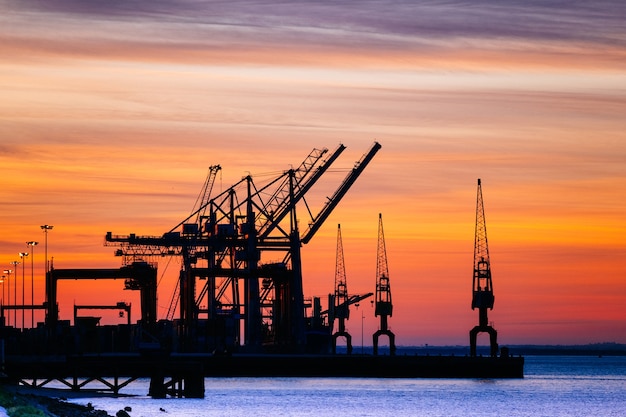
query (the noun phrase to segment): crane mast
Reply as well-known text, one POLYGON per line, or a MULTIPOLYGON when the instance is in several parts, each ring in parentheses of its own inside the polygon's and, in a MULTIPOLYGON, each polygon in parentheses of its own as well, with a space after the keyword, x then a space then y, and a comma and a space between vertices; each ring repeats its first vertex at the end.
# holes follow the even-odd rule
POLYGON ((497 356, 498 351, 497 336, 497 331, 489 324, 488 317, 488 310, 493 309, 495 298, 493 292, 486 226, 484 206, 482 192, 481 179, 477 180, 477 194, 473 269, 472 309, 478 309, 479 313, 479 324, 470 331, 470 352, 471 356, 476 356, 477 335, 482 332, 488 333, 490 337, 490 352, 491 356, 497 356))
POLYGON ((392 303, 385 241, 384 236, 382 217, 381 212, 379 214, 377 249, 376 286, 375 315, 380 317, 380 323, 379 330, 373 334, 373 351, 374 355, 378 355, 378 343, 380 335, 387 335, 389 339, 390 351, 391 356, 395 354, 395 335, 388 327, 388 317, 392 316, 393 307, 392 303))

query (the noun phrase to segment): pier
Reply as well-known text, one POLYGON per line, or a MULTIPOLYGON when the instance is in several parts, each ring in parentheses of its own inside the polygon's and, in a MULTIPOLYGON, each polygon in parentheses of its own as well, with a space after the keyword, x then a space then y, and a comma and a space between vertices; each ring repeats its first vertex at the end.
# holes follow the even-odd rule
POLYGON ((14 383, 36 388, 46 387, 56 382, 72 391, 96 391, 118 395, 121 389, 139 378, 150 378, 150 388, 149 395, 155 398, 171 397, 204 398, 204 378, 211 377, 345 377, 368 378, 523 378, 523 357, 490 357, 409 355, 402 356, 354 355, 293 355, 289 354, 263 355, 246 354, 226 355, 192 354, 152 355, 128 354, 108 354, 104 355, 60 356, 16 356, 6 363, 4 371, 7 379, 14 383))

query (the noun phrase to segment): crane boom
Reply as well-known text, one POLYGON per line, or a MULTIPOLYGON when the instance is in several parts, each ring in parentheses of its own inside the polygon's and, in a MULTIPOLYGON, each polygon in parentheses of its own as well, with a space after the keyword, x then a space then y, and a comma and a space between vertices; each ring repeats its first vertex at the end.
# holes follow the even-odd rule
POLYGON ((340 186, 328 200, 325 205, 319 213, 313 220, 309 227, 300 240, 304 244, 308 243, 337 205, 379 150, 382 146, 377 142, 375 142, 369 151, 356 163, 354 167, 346 177, 340 186))
POLYGON ((328 151, 325 149, 313 162, 309 161, 314 158, 312 152, 299 169, 295 171, 296 182, 294 185, 294 192, 292 197, 289 197, 288 190, 281 190, 280 194, 284 197, 276 203, 276 208, 272 210, 265 210, 265 212, 271 212, 272 216, 267 218, 265 222, 258 227, 260 238, 267 237, 272 232, 295 205, 302 199, 312 186, 316 183, 332 164, 346 148, 343 144, 340 144, 330 156, 315 169, 311 175, 306 176, 312 169, 319 158, 328 151), (303 168, 308 168, 305 173, 303 168))

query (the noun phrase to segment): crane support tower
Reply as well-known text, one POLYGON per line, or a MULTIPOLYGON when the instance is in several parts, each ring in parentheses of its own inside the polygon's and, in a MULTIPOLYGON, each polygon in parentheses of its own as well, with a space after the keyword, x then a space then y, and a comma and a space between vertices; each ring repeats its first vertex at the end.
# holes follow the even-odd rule
POLYGON ((332 341, 332 352, 336 354, 337 339, 345 336, 347 353, 351 355, 352 351, 351 335, 347 331, 345 325, 345 321, 349 319, 349 300, 343 250, 341 231, 341 226, 338 224, 337 239, 336 268, 335 269, 335 290, 334 294, 329 301, 329 306, 333 306, 332 314, 328 316, 332 324, 335 318, 338 322, 338 330, 333 334, 332 341))
POLYGON ((383 228, 382 216, 379 212, 378 236, 377 255, 376 283, 375 315, 380 317, 380 329, 373 334, 373 351, 374 355, 378 355, 378 340, 381 335, 387 335, 389 339, 390 355, 395 355, 396 348, 395 343, 395 335, 388 327, 388 317, 391 317, 393 309, 389 279, 389 275, 386 251, 383 228))
POLYGON ((493 290, 488 245, 484 207, 482 193, 481 180, 478 178, 477 187, 477 196, 474 253, 472 310, 478 309, 479 313, 479 324, 470 331, 470 355, 476 357, 477 335, 482 332, 488 333, 490 337, 490 353, 494 358, 498 354, 497 331, 489 324, 488 317, 488 309, 493 309, 495 297, 494 298, 493 290))

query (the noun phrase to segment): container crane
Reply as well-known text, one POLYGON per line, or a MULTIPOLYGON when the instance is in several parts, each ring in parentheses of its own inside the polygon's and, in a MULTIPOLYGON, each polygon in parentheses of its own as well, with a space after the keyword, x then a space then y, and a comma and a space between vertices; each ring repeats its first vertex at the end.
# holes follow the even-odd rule
POLYGON ((497 332, 489 323, 488 318, 488 309, 493 309, 495 297, 493 291, 486 226, 481 180, 478 178, 477 189, 477 197, 474 250, 473 283, 472 310, 479 309, 479 324, 470 331, 470 356, 476 356, 477 335, 482 332, 488 333, 490 337, 490 354, 495 357, 498 353, 497 332))
POLYGON ((382 217, 382 213, 379 213, 377 256, 376 281, 375 316, 380 316, 380 323, 379 330, 374 333, 373 338, 373 351, 374 355, 378 355, 378 340, 381 335, 388 335, 390 350, 390 355, 395 355, 396 348, 395 343, 395 335, 388 327, 388 317, 391 317, 393 309, 391 294, 385 241, 384 236, 382 217))
POLYGON ((196 211, 162 236, 114 235, 110 232, 106 234, 105 245, 118 245, 118 254, 125 255, 133 251, 153 256, 175 255, 183 258, 179 279, 180 329, 182 351, 197 348, 199 338, 206 341, 206 348, 223 347, 257 351, 264 347, 281 350, 297 351, 304 347, 306 340, 305 310, 302 283, 301 247, 309 241, 381 147, 376 141, 369 151, 357 162, 336 191, 319 212, 315 215, 305 197, 307 193, 327 171, 345 149, 341 144, 330 154, 327 149, 314 149, 297 168, 289 169, 261 186, 249 175, 200 206, 196 211), (301 236, 295 207, 305 205, 310 218, 308 229, 301 236), (205 281, 196 295, 197 279, 205 281), (239 339, 243 328, 243 344, 239 339), (206 309, 200 309, 199 305, 207 305, 206 309))

